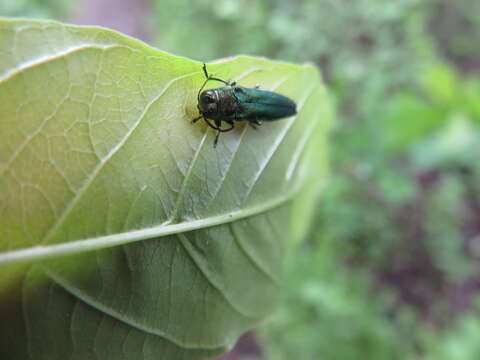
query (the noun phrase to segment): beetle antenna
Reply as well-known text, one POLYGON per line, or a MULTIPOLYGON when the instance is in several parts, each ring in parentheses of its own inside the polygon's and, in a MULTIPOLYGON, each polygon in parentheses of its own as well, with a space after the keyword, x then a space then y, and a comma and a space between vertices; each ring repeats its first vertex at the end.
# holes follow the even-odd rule
POLYGON ((227 85, 230 85, 230 83, 222 79, 209 75, 206 67, 206 63, 203 63, 203 71, 205 75, 207 81, 210 80, 218 81, 223 83, 227 85))
POLYGON ((206 63, 203 63, 203 71, 205 75, 206 79, 209 79, 209 77, 206 66, 206 63))
POLYGON ((227 85, 231 85, 230 83, 222 79, 214 77, 209 77, 208 80, 212 80, 221 82, 227 85))
POLYGON ((208 73, 205 62, 204 64, 203 62, 203 66, 202 68, 206 79, 198 92, 197 97, 198 102, 200 102, 200 95, 201 93, 208 81, 212 80, 221 82, 227 85, 232 85, 226 81, 225 80, 210 76, 208 73))
POLYGON ((199 103, 200 101, 200 95, 205 86, 209 80, 208 77, 204 82, 199 91, 198 90, 197 99, 199 103))

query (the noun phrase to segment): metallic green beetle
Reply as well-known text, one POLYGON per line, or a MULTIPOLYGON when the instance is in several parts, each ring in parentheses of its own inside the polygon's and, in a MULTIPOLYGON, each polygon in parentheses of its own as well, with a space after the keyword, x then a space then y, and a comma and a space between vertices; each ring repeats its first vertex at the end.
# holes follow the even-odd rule
POLYGON ((214 147, 216 147, 220 133, 233 130, 235 126, 235 122, 242 121, 248 121, 251 126, 256 129, 256 125, 261 125, 263 121, 271 121, 292 116, 296 114, 296 105, 294 101, 282 95, 270 91, 262 90, 257 87, 253 88, 248 88, 238 85, 234 82, 230 83, 224 80, 209 75, 206 68, 206 64, 203 64, 203 69, 206 79, 199 91, 197 96, 198 102, 197 106, 200 116, 192 120, 193 123, 203 118, 210 128, 218 130, 214 142, 214 147), (226 86, 218 88, 202 91, 209 80, 223 82, 226 86), (230 127, 222 128, 222 122, 226 122, 230 127))

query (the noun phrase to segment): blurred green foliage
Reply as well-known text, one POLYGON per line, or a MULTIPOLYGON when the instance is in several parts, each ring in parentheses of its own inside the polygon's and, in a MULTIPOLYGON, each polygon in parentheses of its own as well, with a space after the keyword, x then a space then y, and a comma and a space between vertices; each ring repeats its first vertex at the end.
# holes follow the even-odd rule
POLYGON ((479 359, 480 355, 477 337, 480 333, 479 307, 475 295, 480 287, 479 269, 480 247, 480 200, 478 196, 480 185, 480 118, 477 107, 480 102, 479 77, 462 78, 454 69, 443 62, 435 61, 422 67, 417 79, 387 96, 383 112, 377 112, 377 106, 372 106, 361 125, 343 119, 338 126, 336 136, 342 138, 342 144, 355 144, 357 152, 343 151, 335 139, 333 151, 333 177, 318 210, 318 223, 309 240, 290 260, 286 289, 279 311, 262 332, 265 339, 267 358, 278 360, 295 358, 308 359, 479 359), (376 119, 377 134, 382 135, 374 142, 365 140, 365 135, 344 130, 345 126, 363 126, 369 122, 368 114, 376 119), (372 155, 359 156, 360 150, 372 155))
POLYGON ((2 0, 0 3, 0 16, 32 18, 48 18, 60 20, 65 20, 69 6, 72 5, 70 1, 56 0, 2 0))
MULTIPOLYGON (((229 0, 169 1, 151 0, 153 9, 148 20, 155 45, 165 50, 204 61, 244 53, 301 62, 308 61, 320 65, 338 106, 338 116, 332 139, 331 161, 332 175, 316 214, 316 224, 306 242, 292 254, 286 272, 285 291, 276 315, 260 332, 266 359, 379 360, 383 359, 468 360, 479 359, 480 305, 476 295, 480 287, 480 64, 480 2, 476 0, 297 0, 229 0)), ((66 7, 60 1, 4 0, 0 5, 0 15, 63 17, 66 7)))

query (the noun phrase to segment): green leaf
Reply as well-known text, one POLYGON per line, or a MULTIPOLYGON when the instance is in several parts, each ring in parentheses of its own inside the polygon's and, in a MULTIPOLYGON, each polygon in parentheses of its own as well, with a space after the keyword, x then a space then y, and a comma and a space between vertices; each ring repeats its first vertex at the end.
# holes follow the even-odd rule
POLYGON ((392 99, 387 108, 383 123, 383 134, 385 138, 385 142, 390 149, 397 151, 401 151, 406 149, 427 134, 439 128, 445 121, 445 112, 435 107, 410 93, 398 93, 392 99))
POLYGON ((469 78, 465 83, 463 89, 464 93, 463 100, 463 104, 465 108, 469 113, 472 118, 477 124, 480 123, 480 77, 469 78))
POLYGON ((468 116, 463 113, 457 113, 451 115, 443 127, 426 138, 411 149, 412 158, 418 167, 427 168, 445 168, 463 166, 469 166, 469 164, 476 164, 480 154, 480 137, 474 123, 468 116))
POLYGON ((293 209, 305 200, 296 195, 323 183, 326 177, 325 140, 330 113, 329 101, 316 69, 310 65, 302 66, 243 56, 226 59, 207 66, 211 74, 249 86, 257 84, 295 99, 300 112, 294 117, 265 124, 256 131, 240 122, 232 132, 221 135, 217 148, 213 148, 214 131, 203 124, 189 122, 198 115, 196 95, 204 79, 201 63, 164 53, 133 39, 102 28, 69 26, 60 23, 3 19, 0 23, 0 321, 0 359, 201 359, 226 351, 241 333, 267 317, 281 282, 281 269, 287 243, 304 232, 305 223, 292 234, 293 209))
POLYGON ((442 63, 435 63, 428 66, 423 70, 422 79, 423 86, 427 93, 435 105, 447 108, 455 105, 459 92, 459 80, 453 69, 446 64, 442 63))

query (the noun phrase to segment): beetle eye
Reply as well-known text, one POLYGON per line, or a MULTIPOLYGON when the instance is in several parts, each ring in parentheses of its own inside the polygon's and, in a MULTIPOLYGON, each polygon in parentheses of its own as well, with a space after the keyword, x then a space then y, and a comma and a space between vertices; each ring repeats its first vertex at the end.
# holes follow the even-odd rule
POLYGON ((202 99, 205 103, 209 104, 211 104, 215 103, 215 98, 213 94, 209 91, 210 92, 206 92, 202 95, 202 99))

